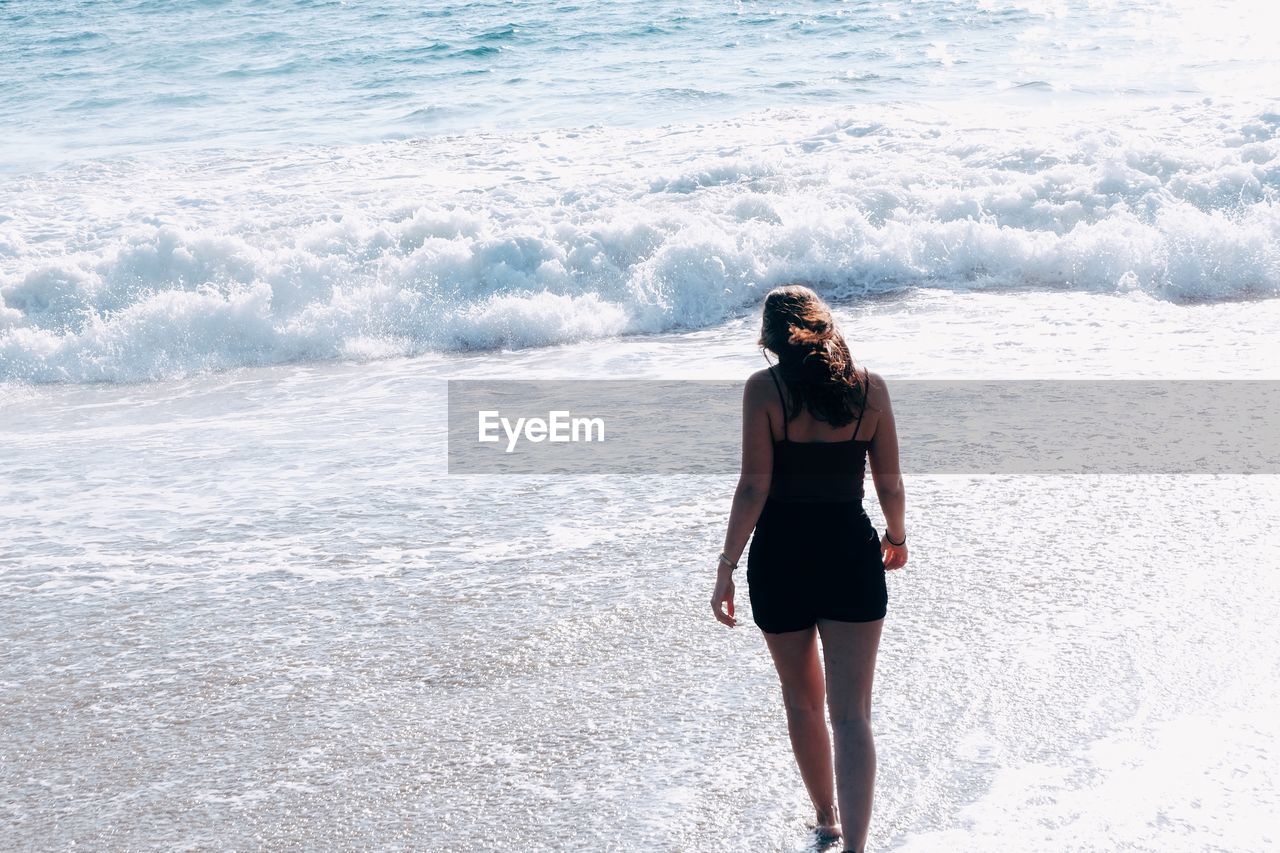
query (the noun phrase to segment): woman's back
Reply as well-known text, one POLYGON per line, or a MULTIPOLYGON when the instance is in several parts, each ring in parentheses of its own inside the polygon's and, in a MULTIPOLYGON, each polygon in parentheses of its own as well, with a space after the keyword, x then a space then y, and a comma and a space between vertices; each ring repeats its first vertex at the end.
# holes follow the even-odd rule
POLYGON ((774 368, 770 368, 770 373, 777 388, 781 410, 782 437, 774 439, 772 472, 769 494, 771 500, 793 503, 836 502, 861 502, 864 494, 866 455, 871 442, 863 425, 866 413, 869 382, 866 376, 860 378, 862 400, 855 421, 850 425, 835 427, 816 418, 803 407, 794 420, 788 417, 787 396, 774 368))

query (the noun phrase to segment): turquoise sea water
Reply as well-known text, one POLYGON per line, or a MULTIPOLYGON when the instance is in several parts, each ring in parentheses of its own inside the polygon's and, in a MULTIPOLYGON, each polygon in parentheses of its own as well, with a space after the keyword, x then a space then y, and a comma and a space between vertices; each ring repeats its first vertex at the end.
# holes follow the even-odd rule
POLYGON ((988 97, 1017 88, 1098 96, 1224 93, 1275 74, 1265 34, 1270 8, 1262 3, 1105 0, 1086 3, 936 1, 879 3, 808 0, 780 3, 568 2, 364 3, 327 0, 52 2, 33 0, 0 6, 0 117, 5 165, 178 147, 338 144, 490 129, 685 123, 768 107, 843 106, 874 101, 988 97))
POLYGON ((1280 292, 1280 107, 1274 98, 1280 71, 1265 34, 1277 13, 1249 0, 1062 3, 934 2, 372 4, 270 0, 252 3, 6 3, 0 9, 0 382, 139 381, 239 366, 527 346, 713 326, 744 315, 774 283, 801 279, 840 300, 926 285, 959 290, 1019 287, 1143 293, 1165 300, 1269 299, 1280 292))

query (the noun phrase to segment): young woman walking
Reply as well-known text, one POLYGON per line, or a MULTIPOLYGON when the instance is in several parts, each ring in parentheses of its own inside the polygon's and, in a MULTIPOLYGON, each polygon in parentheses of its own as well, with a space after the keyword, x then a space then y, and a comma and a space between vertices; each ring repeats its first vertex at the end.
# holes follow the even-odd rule
POLYGON ((875 755, 870 719, 873 672, 887 600, 884 572, 906 564, 905 495, 899 464, 896 428, 884 379, 857 366, 826 305, 810 288, 794 285, 771 290, 764 303, 760 344, 777 357, 778 364, 752 374, 744 390, 742 466, 711 602, 717 620, 735 627, 733 573, 753 531, 746 572, 753 619, 762 631, 780 679, 792 747, 803 780, 816 811, 815 830, 825 843, 843 839, 844 851, 864 851, 873 799, 875 755), (868 461, 887 528, 879 537, 862 505, 864 471, 868 461), (826 725, 824 702, 830 714, 831 730, 826 725))

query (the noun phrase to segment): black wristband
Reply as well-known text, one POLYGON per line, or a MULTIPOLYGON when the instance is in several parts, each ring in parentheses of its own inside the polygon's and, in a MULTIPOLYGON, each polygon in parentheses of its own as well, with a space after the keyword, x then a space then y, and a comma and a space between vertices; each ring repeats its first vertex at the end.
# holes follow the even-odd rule
POLYGON ((905 533, 901 542, 894 542, 888 533, 886 528, 885 535, 886 541, 891 545, 895 547, 900 547, 905 545, 906 539, 905 533))

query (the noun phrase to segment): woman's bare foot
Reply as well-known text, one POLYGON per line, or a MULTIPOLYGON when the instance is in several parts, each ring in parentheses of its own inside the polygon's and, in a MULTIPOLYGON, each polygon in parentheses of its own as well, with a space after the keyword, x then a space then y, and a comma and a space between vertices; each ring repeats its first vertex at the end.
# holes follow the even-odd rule
POLYGON ((824 851, 835 850, 842 840, 842 832, 838 816, 837 807, 833 805, 825 809, 820 808, 816 810, 815 822, 809 826, 812 832, 812 842, 809 846, 810 850, 824 851))
POLYGON ((842 841, 841 826, 837 823, 826 823, 820 822, 812 827, 813 841, 812 848, 821 851, 835 849, 842 841))

